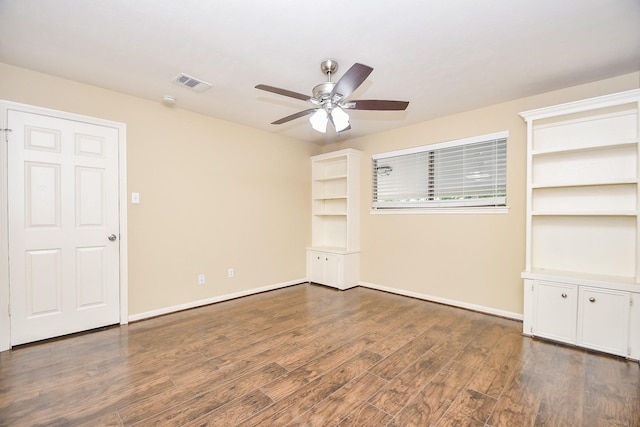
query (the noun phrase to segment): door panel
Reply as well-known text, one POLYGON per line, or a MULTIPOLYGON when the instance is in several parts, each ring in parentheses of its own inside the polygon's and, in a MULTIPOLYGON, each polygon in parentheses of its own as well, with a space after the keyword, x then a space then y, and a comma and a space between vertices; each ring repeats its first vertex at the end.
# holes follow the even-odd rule
POLYGON ((308 269, 309 281, 315 283, 324 283, 324 261, 323 254, 318 252, 310 251, 308 254, 308 269))
POLYGON ((580 292, 580 299, 578 329, 578 344, 598 350, 623 356, 627 356, 630 303, 630 293, 611 290, 581 287, 580 292))
POLYGON ((76 194, 80 195, 76 199, 76 223, 77 227, 105 226, 103 217, 104 209, 104 170, 91 168, 76 167, 76 194))
POLYGON ((102 247, 94 248, 77 248, 76 253, 76 268, 77 272, 76 277, 78 285, 78 308, 85 308, 107 303, 105 296, 106 296, 104 267, 105 261, 105 249, 102 247))
POLYGON ((577 291, 577 286, 557 283, 535 282, 534 299, 534 312, 533 331, 534 335, 564 342, 571 343, 575 343, 576 335, 577 291))
POLYGON ((119 241, 108 241, 109 234, 119 235, 118 175, 118 128, 110 127, 38 114, 8 110, 8 123, 12 131, 8 151, 10 279, 11 319, 11 344, 16 345, 117 323, 120 319, 119 280, 119 241))
POLYGON ((342 258, 340 255, 332 254, 326 254, 325 257, 324 280, 327 285, 339 288, 342 286, 341 279, 340 266, 342 258))
POLYGON ((26 252, 26 269, 27 275, 25 284, 27 295, 27 315, 30 317, 61 313, 61 251, 57 249, 52 250, 38 250, 26 252))
POLYGON ((43 163, 25 162, 25 218, 26 220, 25 229, 32 229, 38 227, 49 227, 60 228, 60 165, 43 163))

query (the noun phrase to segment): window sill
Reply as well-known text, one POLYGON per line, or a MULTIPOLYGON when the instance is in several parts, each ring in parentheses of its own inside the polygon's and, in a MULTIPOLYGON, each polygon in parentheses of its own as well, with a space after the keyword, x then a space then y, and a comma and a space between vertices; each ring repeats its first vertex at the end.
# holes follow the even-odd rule
POLYGON ((416 215, 429 214, 505 214, 509 213, 509 206, 500 206, 498 207, 462 207, 440 208, 388 208, 370 209, 369 212, 373 215, 401 215, 412 214, 416 215))

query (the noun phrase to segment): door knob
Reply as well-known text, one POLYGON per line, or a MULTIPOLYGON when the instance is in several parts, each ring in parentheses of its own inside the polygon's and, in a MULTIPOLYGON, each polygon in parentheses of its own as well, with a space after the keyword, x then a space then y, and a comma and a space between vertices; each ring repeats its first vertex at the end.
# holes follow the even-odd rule
POLYGON ((108 240, 110 241, 114 241, 118 238, 117 237, 115 234, 111 234, 108 236, 108 240))

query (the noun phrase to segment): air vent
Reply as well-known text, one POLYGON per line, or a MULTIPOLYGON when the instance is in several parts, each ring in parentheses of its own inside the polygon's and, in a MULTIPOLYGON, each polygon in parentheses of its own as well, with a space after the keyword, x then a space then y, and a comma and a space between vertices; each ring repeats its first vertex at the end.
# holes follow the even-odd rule
POLYGON ((174 80, 175 83, 186 87, 198 92, 202 92, 212 87, 212 85, 208 83, 183 73, 179 74, 174 80))

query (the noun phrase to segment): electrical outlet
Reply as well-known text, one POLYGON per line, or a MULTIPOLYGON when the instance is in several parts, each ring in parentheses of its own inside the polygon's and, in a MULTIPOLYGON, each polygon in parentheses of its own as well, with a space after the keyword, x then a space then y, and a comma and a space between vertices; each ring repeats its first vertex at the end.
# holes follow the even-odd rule
POLYGON ((228 277, 230 278, 234 277, 234 270, 233 268, 229 268, 228 271, 228 277))
POLYGON ((204 274, 200 274, 198 277, 198 285, 205 285, 206 281, 205 279, 205 275, 204 274))

